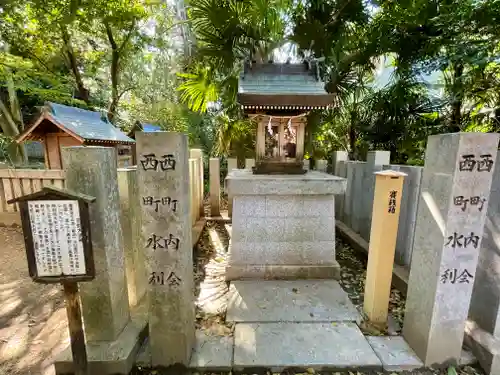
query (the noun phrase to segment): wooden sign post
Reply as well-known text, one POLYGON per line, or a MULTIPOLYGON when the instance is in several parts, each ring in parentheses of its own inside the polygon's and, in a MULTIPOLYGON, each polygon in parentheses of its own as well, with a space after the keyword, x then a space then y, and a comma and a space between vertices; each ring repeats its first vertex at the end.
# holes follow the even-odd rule
POLYGON ((405 173, 388 170, 375 173, 375 187, 369 248, 367 272, 365 284, 364 303, 364 310, 370 322, 379 326, 384 326, 387 322, 392 274, 398 227, 402 191, 405 173))
POLYGON ((41 191, 8 201, 8 203, 18 203, 21 216, 29 273, 33 281, 46 284, 51 283, 62 283, 64 290, 74 365, 75 375, 89 375, 87 357, 78 290, 78 282, 91 281, 95 276, 95 271, 91 241, 89 213, 89 204, 96 199, 86 195, 52 187, 44 187, 41 191))

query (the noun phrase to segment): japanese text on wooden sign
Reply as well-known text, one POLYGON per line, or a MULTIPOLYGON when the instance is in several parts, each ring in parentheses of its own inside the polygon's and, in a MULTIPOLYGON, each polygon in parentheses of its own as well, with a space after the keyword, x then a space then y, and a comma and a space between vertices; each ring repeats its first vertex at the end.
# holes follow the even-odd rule
POLYGON ((34 252, 38 276, 84 275, 86 271, 79 206, 78 201, 74 200, 37 200, 39 201, 28 201, 29 216, 33 239, 34 252))
POLYGON ((388 212, 392 214, 394 214, 396 211, 396 203, 397 191, 390 191, 389 195, 389 199, 388 212))

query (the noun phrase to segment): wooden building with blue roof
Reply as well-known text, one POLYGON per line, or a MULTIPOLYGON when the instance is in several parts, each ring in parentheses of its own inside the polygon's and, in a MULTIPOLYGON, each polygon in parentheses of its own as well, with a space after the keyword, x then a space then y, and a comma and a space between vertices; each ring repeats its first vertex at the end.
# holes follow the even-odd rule
POLYGON ((47 169, 62 169, 61 147, 78 146, 84 145, 113 147, 117 149, 121 166, 131 165, 132 156, 131 146, 136 142, 109 121, 104 113, 97 112, 59 104, 47 102, 37 120, 20 134, 16 140, 17 144, 29 140, 43 142, 45 154, 45 164, 47 169))
MULTIPOLYGON (((135 140, 135 133, 138 132, 151 132, 162 131, 162 129, 159 125, 148 123, 141 123, 140 121, 136 121, 134 125, 131 129, 127 135, 131 138, 135 140)), ((135 144, 131 146, 132 157, 132 161, 133 165, 137 165, 136 154, 136 149, 135 144)))

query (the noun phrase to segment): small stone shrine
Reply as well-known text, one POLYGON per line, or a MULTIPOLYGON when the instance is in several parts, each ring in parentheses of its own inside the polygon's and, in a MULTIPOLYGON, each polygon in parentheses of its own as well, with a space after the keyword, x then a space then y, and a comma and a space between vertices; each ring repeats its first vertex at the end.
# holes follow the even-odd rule
POLYGON ((319 78, 319 70, 316 62, 305 62, 301 64, 246 64, 239 82, 238 100, 245 114, 257 121, 256 166, 250 170, 233 170, 227 177, 229 196, 233 196, 232 242, 226 276, 228 280, 247 278, 285 279, 304 278, 334 278, 338 276, 339 267, 335 259, 335 236, 334 195, 344 193, 346 183, 344 179, 321 172, 304 170, 303 163, 306 116, 309 111, 329 106, 334 98, 324 90, 324 84, 319 78))

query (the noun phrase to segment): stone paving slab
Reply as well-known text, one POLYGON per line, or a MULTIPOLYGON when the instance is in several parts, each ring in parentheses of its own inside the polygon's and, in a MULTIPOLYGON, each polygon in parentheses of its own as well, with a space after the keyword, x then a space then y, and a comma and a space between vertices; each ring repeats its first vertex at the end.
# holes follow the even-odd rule
POLYGON ((384 371, 409 371, 423 367, 423 364, 401 336, 371 336, 366 338, 382 363, 384 371))
POLYGON ((230 286, 226 321, 245 322, 308 322, 358 321, 362 318, 337 281, 333 280, 271 280, 267 281, 259 280, 247 280, 243 281, 233 281, 230 286))
POLYGON ((335 323, 237 323, 235 327, 234 370, 239 371, 252 368, 267 369, 273 372, 280 372, 287 368, 341 371, 345 369, 382 370, 382 364, 356 324, 352 323, 335 323))
POLYGON ((231 336, 212 336, 200 331, 196 331, 196 346, 192 355, 189 367, 193 369, 207 371, 227 371, 231 370, 233 359, 233 348, 234 338, 231 336))

